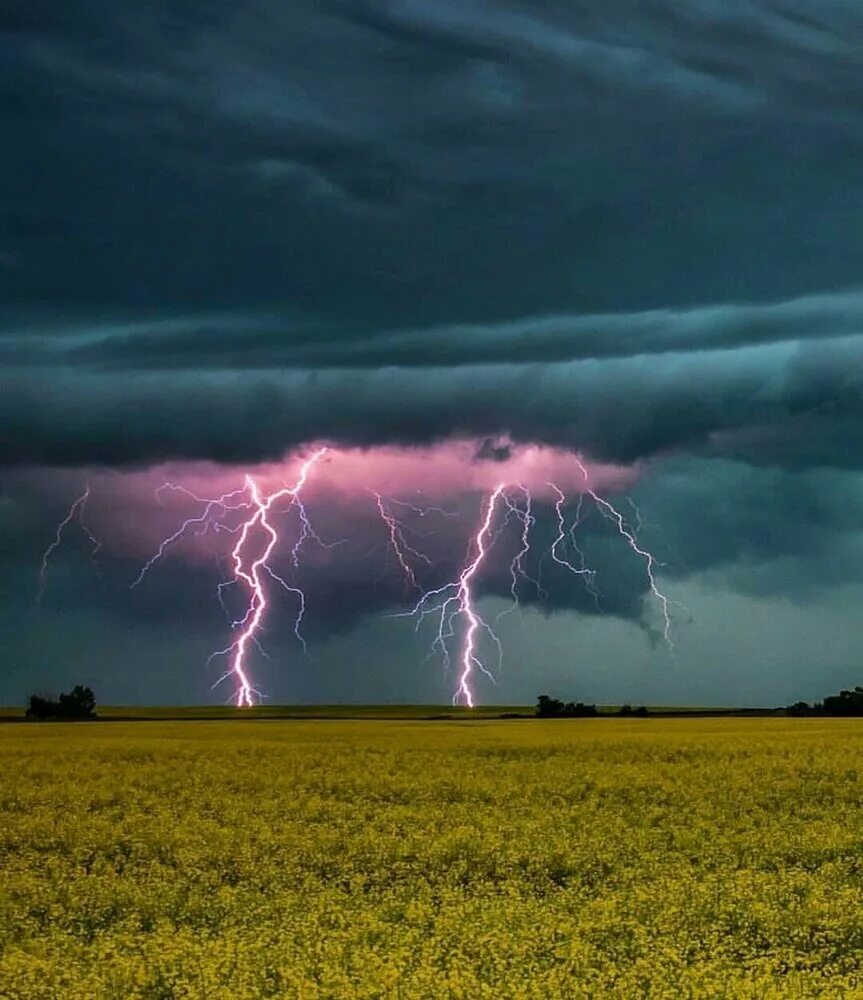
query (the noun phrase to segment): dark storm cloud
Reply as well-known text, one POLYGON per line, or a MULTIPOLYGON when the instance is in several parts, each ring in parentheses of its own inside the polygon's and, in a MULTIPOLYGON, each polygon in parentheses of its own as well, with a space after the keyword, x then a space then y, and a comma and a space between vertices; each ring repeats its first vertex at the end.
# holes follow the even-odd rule
POLYGON ((616 1, 597 9, 546 4, 421 2, 294 4, 133 4, 109 19, 88 4, 7 3, 0 24, 2 125, 17 140, 0 167, 0 289, 6 295, 0 342, 3 365, 3 462, 126 463, 183 455, 235 460, 272 456, 311 436, 364 443, 425 441, 456 433, 548 440, 624 461, 682 447, 800 463, 859 461, 857 389, 863 177, 863 15, 842 3, 616 1))
POLYGON ((0 416, 6 429, 0 459, 7 463, 119 465, 155 461, 165 457, 204 457, 231 463, 277 457, 289 446, 320 438, 358 445, 429 442, 457 435, 491 436, 506 430, 517 440, 542 441, 586 451, 592 457, 623 462, 680 450, 747 457, 757 463, 777 461, 786 465, 860 465, 863 458, 863 340, 852 337, 820 344, 782 344, 719 353, 697 353, 551 364, 469 366, 413 372, 387 367, 358 376, 349 370, 227 373, 137 373, 124 376, 19 370, 7 382, 0 401, 0 416))
POLYGON ((0 277, 9 302, 89 311, 134 307, 153 314, 168 309, 287 302, 307 309, 320 321, 360 321, 363 329, 577 311, 620 310, 795 296, 859 281, 861 16, 844 3, 608 3, 601 8, 507 3, 253 3, 126 4, 121 15, 106 17, 90 4, 18 1, 4 6, 3 125, 18 141, 4 164, 2 211, 15 222, 6 235, 17 263, 0 277))
POLYGON ((824 341, 863 334, 863 292, 852 291, 806 297, 780 303, 707 306, 685 309, 661 309, 629 314, 567 315, 525 318, 497 324, 441 326, 410 331, 369 331, 362 335, 349 328, 328 330, 328 336, 300 316, 190 316, 167 320, 105 323, 90 326, 21 330, 7 329, 0 339, 0 356, 7 363, 96 368, 206 369, 327 368, 433 367, 509 363, 553 362, 696 351, 716 351, 788 341, 824 341))
MULTIPOLYGON (((843 0, 613 0, 598 4, 468 0, 131 2, 112 12, 81 0, 11 0, 0 8, 0 124, 9 149, 0 160, 0 460, 12 485, 28 465, 125 466, 181 457, 254 462, 315 438, 368 446, 471 436, 479 463, 503 457, 506 440, 548 442, 618 462, 648 461, 636 498, 665 531, 644 530, 679 583, 701 575, 746 594, 808 596, 856 577, 863 444, 863 88, 863 11, 843 0)), ((81 587, 72 560, 67 576, 60 561, 53 594, 69 610, 70 654, 85 661, 99 592, 110 591, 105 614, 135 641, 169 629, 166 658, 193 619, 195 655, 205 652, 222 613, 196 619, 185 567, 165 567, 165 591, 122 595, 123 560, 81 587)), ((324 637, 405 602, 396 573, 369 587, 365 552, 328 564, 308 563, 310 631, 324 637)), ((629 621, 645 620, 646 584, 639 560, 623 558, 607 524, 592 518, 584 525, 585 549, 599 569, 607 613, 629 621)), ((17 580, 57 513, 0 494, 6 532, 3 604, 18 609, 17 580)), ((549 596, 522 595, 545 611, 597 612, 580 581, 544 564, 549 596)), ((482 582, 487 594, 507 597, 505 565, 482 582)), ((537 539, 553 537, 554 513, 538 504, 537 539)), ((463 536, 442 556, 441 573, 463 556, 463 536)), ((361 536, 381 527, 352 513, 361 536)), ((35 664, 55 640, 30 651, 35 664)))

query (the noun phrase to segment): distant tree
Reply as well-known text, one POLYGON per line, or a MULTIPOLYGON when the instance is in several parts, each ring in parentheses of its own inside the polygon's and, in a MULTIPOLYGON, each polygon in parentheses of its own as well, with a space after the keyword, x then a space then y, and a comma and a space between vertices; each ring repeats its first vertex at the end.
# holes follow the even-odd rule
POLYGON ((559 717, 563 715, 564 705, 562 701, 550 697, 546 695, 540 695, 537 700, 536 713, 537 717, 559 717))
POLYGON ((580 701, 575 703, 571 702, 567 703, 564 708, 564 716, 569 717, 589 717, 598 715, 598 710, 594 704, 586 704, 580 701))
POLYGON ((790 716, 799 717, 809 716, 818 714, 822 714, 823 706, 819 704, 811 705, 804 701, 799 701, 791 705, 787 706, 785 709, 786 714, 790 716))
POLYGON ((790 716, 816 716, 845 717, 863 717, 863 687, 858 685, 852 690, 842 690, 839 694, 826 696, 822 702, 817 702, 811 705, 803 701, 799 701, 785 708, 785 713, 790 716))
POLYGON ((645 705, 634 708, 628 703, 622 705, 616 714, 623 717, 643 717, 648 715, 648 711, 645 705))
POLYGON ((59 704, 54 702, 47 698, 39 695, 31 695, 29 699, 29 706, 26 712, 26 717, 31 718, 39 719, 50 718, 54 713, 55 709, 59 709, 59 704))
POLYGON ((540 695, 537 701, 536 716, 545 718, 588 717, 599 715, 595 705, 589 705, 582 702, 575 703, 571 702, 565 703, 557 699, 552 698, 546 695, 540 695))
POLYGON ((88 687, 77 684, 69 694, 61 694, 59 698, 61 713, 70 718, 91 718, 95 716, 96 701, 93 691, 88 687))
POLYGON ((78 685, 69 693, 60 695, 57 701, 41 695, 31 695, 25 717, 35 719, 48 719, 71 720, 92 719, 96 718, 95 709, 96 705, 95 696, 89 687, 78 685))
POLYGON ((843 717, 863 717, 863 687, 857 685, 853 691, 843 690, 837 695, 825 697, 823 704, 823 711, 825 715, 843 717))

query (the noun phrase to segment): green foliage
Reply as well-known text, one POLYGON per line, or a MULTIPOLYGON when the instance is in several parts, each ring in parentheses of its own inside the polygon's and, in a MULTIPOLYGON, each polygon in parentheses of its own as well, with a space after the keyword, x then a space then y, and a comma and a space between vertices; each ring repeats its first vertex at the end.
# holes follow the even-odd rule
POLYGON ((863 996, 863 871, 859 855, 863 837, 863 727, 828 719, 629 720, 566 726, 553 721, 220 721, 114 723, 97 726, 0 725, 0 996, 12 1000, 259 1000, 263 998, 435 998, 556 1000, 560 998, 834 998, 863 996))

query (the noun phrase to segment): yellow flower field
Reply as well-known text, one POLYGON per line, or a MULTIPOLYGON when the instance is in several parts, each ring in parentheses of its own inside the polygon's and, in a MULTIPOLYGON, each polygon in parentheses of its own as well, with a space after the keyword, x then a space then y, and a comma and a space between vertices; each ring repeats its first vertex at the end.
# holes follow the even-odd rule
POLYGON ((863 725, 853 720, 714 719, 596 720, 565 721, 223 721, 0 725, 0 998, 122 1000, 385 997, 529 998, 584 997, 863 997, 863 725))

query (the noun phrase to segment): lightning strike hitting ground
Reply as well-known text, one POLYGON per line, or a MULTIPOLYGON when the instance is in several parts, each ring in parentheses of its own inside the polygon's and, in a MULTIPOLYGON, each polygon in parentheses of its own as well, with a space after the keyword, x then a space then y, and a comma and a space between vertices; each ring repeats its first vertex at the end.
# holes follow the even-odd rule
POLYGON ((300 589, 291 587, 269 567, 268 562, 279 540, 278 532, 269 519, 273 504, 287 496, 301 510, 301 521, 305 528, 308 522, 298 497, 313 466, 327 452, 327 448, 320 448, 302 464, 296 483, 291 487, 286 486, 266 496, 262 496, 254 479, 250 476, 246 476, 246 487, 251 497, 254 512, 241 526, 238 539, 231 554, 235 579, 245 583, 249 591, 249 601, 245 615, 236 625, 241 633, 228 648, 217 653, 232 656, 228 675, 233 674, 237 682, 236 703, 238 707, 251 707, 259 693, 251 685, 246 660, 249 642, 258 643, 258 635, 268 606, 267 593, 262 577, 263 571, 290 592, 298 595, 300 604, 295 632, 299 630, 299 623, 305 608, 304 598, 300 589), (250 561, 245 551, 254 528, 262 529, 267 539, 261 553, 250 561))
POLYGON ((447 641, 455 637, 455 621, 460 618, 466 623, 459 658, 458 684, 453 697, 453 704, 457 705, 461 700, 468 709, 474 707, 474 695, 470 682, 475 667, 494 679, 477 655, 477 631, 486 631, 501 653, 500 641, 491 628, 481 617, 475 609, 472 589, 474 578, 485 558, 489 545, 489 538, 498 502, 504 496, 505 484, 499 483, 489 497, 484 513, 471 545, 473 555, 464 566, 457 579, 423 594, 412 610, 393 617, 417 617, 417 628, 428 615, 438 615, 438 632, 432 644, 432 651, 439 650, 447 667, 450 661, 447 641), (440 599, 438 603, 427 606, 435 597, 440 599))
POLYGON ((76 518, 79 526, 90 542, 92 547, 89 554, 90 561, 95 567, 95 559, 102 546, 101 542, 95 538, 84 520, 84 513, 87 501, 90 495, 90 487, 88 483, 83 493, 73 502, 66 515, 57 526, 54 538, 43 554, 41 562, 36 602, 40 604, 44 595, 47 584, 47 576, 49 561, 54 551, 59 547, 62 542, 64 531, 76 518))
MULTIPOLYGON (((274 570, 270 561, 282 539, 271 515, 296 510, 299 525, 290 550, 291 564, 297 568, 302 547, 310 539, 327 550, 346 543, 346 539, 325 543, 314 530, 300 495, 315 464, 329 451, 320 447, 303 462, 295 482, 266 494, 253 476, 247 474, 243 486, 212 499, 200 496, 185 487, 167 481, 155 491, 159 504, 166 493, 179 494, 201 506, 200 512, 183 520, 177 529, 163 539, 130 586, 136 589, 160 560, 187 535, 230 534, 235 540, 229 556, 230 577, 218 584, 217 595, 233 633, 229 646, 214 652, 209 659, 228 657, 231 665, 215 684, 232 677, 236 684, 234 700, 238 707, 250 707, 260 697, 251 680, 248 663, 250 646, 267 656, 259 640, 269 606, 268 583, 276 583, 298 603, 293 632, 305 653, 306 645, 300 629, 306 609, 305 593, 274 570), (232 615, 224 598, 230 588, 241 588, 246 595, 241 616, 232 615)), ((496 680, 479 656, 480 633, 485 632, 498 649, 498 666, 502 663, 502 646, 496 634, 475 608, 474 583, 490 549, 505 535, 513 519, 519 526, 519 546, 509 565, 511 606, 497 615, 498 619, 519 607, 520 584, 529 583, 540 600, 548 597, 539 580, 528 573, 527 566, 536 518, 532 511, 532 495, 527 485, 510 486, 501 481, 482 503, 480 518, 458 575, 438 588, 425 590, 419 568, 432 571, 437 563, 408 540, 408 535, 431 535, 412 524, 410 518, 458 517, 458 512, 385 497, 371 489, 392 550, 407 583, 420 597, 411 610, 390 616, 415 618, 417 631, 429 615, 438 623, 429 656, 439 653, 447 669, 451 664, 450 652, 458 639, 457 684, 452 703, 474 707, 473 674, 476 669, 496 680), (404 508, 404 516, 397 516, 394 507, 404 508)), ((546 483, 553 492, 557 531, 547 553, 555 563, 581 579, 600 607, 595 572, 588 567, 574 532, 582 522, 585 499, 590 498, 600 515, 614 525, 627 544, 644 562, 648 585, 662 613, 664 639, 672 650, 670 600, 659 588, 655 572, 660 563, 639 542, 640 512, 630 500, 635 527, 610 502, 590 488, 588 471, 581 458, 575 458, 585 483, 570 524, 565 509, 567 495, 553 482, 546 483)), ((38 600, 43 596, 50 557, 61 543, 70 524, 76 521, 92 544, 91 561, 101 546, 83 519, 90 492, 89 485, 72 504, 43 555, 40 569, 38 600)))
POLYGON ((222 656, 230 656, 230 668, 215 684, 233 676, 237 685, 235 700, 238 707, 252 706, 259 695, 251 683, 247 665, 247 654, 251 643, 265 656, 259 637, 268 603, 264 575, 297 599, 297 613, 294 623, 294 632, 305 653, 306 645, 300 629, 305 612, 305 595, 301 589, 290 584, 272 568, 269 561, 280 540, 278 531, 270 518, 276 504, 287 497, 290 501, 288 509, 295 508, 298 514, 300 529, 291 550, 292 563, 297 567, 301 546, 309 537, 327 549, 343 543, 324 543, 312 527, 300 494, 312 468, 327 452, 328 448, 319 448, 302 465, 296 482, 266 495, 262 494, 255 479, 247 474, 243 488, 226 493, 215 499, 203 498, 183 487, 168 482, 157 490, 157 498, 165 491, 177 491, 205 506, 202 512, 183 521, 179 528, 161 542, 156 552, 144 565, 131 587, 138 587, 153 567, 191 528, 198 537, 210 530, 235 534, 237 538, 230 555, 232 577, 217 586, 217 596, 233 629, 240 633, 229 646, 213 653, 209 660, 222 656), (238 619, 231 617, 224 600, 224 590, 242 584, 247 589, 248 598, 243 615, 238 619), (226 524, 223 518, 238 511, 243 512, 243 519, 237 524, 226 524), (254 556, 254 542, 263 533, 264 547, 254 556))
POLYGON ((674 644, 671 637, 671 621, 669 609, 670 603, 669 599, 658 587, 655 576, 655 568, 659 563, 650 552, 640 547, 635 530, 630 527, 620 513, 613 505, 590 488, 587 469, 580 458, 576 455, 576 461, 585 481, 585 490, 593 500, 601 514, 616 526, 620 534, 626 541, 630 548, 644 560, 648 584, 659 605, 663 619, 663 637, 670 650, 674 653, 674 644))
POLYGON ((504 489, 504 483, 499 483, 489 499, 484 520, 475 538, 476 555, 474 559, 463 571, 460 577, 458 595, 460 610, 468 619, 468 626, 465 634, 461 660, 461 672, 459 680, 459 687, 454 697, 455 704, 460 694, 464 699, 467 707, 472 708, 474 704, 473 695, 469 683, 474 665, 484 670, 482 663, 475 655, 476 632, 481 625, 498 641, 489 628, 476 612, 473 605, 472 581, 486 554, 485 545, 494 515, 497 502, 504 489))

